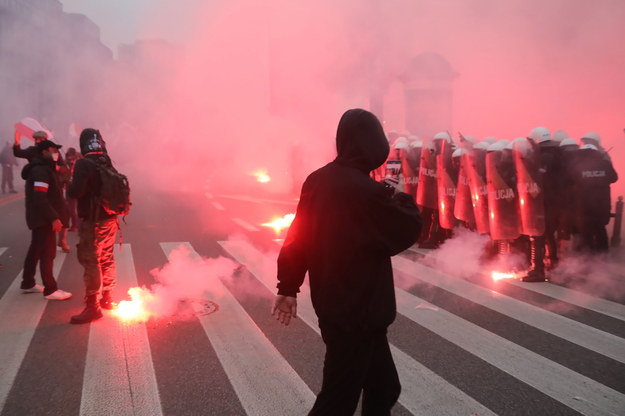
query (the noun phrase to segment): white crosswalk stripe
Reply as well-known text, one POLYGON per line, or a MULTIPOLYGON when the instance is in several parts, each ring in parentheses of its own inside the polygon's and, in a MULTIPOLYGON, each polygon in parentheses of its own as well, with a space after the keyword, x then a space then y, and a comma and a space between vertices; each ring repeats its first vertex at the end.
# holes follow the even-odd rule
MULTIPOLYGON (((214 276, 214 284, 218 286, 218 291, 223 294, 220 298, 220 313, 199 317, 201 323, 222 364, 243 406, 249 415, 291 415, 300 414, 303 409, 310 408, 314 400, 314 394, 277 350, 259 330, 244 309, 219 280, 214 276)), ((182 243, 162 243, 161 246, 167 255, 182 243)), ((197 256, 195 251, 188 242, 182 244, 197 256)))
POLYGON ((407 274, 498 312, 589 349, 593 350, 625 364, 625 340, 621 338, 578 322, 493 291, 433 270, 421 264, 396 256, 393 260, 394 267, 407 274))
MULTIPOLYGON (((157 416, 162 414, 158 391, 145 324, 136 322, 126 323, 117 319, 105 318, 91 325, 85 369, 80 414, 98 416, 130 414, 140 416, 157 416)), ((116 247, 115 254, 118 278, 117 289, 120 293, 126 293, 129 288, 137 285, 136 274, 130 244, 124 244, 121 250, 116 247)))
MULTIPOLYGON (((4 405, 8 394, 12 386, 17 373, 46 306, 48 302, 39 294, 35 293, 26 295, 21 292, 20 287, 23 270, 14 280, 11 286, 0 300, 0 358, 0 406, 0 410, 4 405)), ((53 268, 54 277, 58 277, 67 255, 63 253, 57 253, 53 268)))
MULTIPOLYGON (((473 414, 488 415, 495 414, 477 402, 395 347, 391 346, 393 355, 402 384, 402 392, 399 400, 402 405, 415 414, 430 414, 448 415, 473 414)), ((267 257, 245 242, 220 242, 221 246, 239 262, 246 265, 249 271, 263 283, 271 291, 275 290, 275 278, 276 274, 275 257, 267 257)), ((316 316, 311 303, 308 286, 304 284, 298 297, 298 316, 303 320, 316 332, 320 334, 316 316)))
MULTIPOLYGON (((567 361, 557 362, 486 329, 438 304, 429 303, 413 283, 423 282, 448 296, 497 312, 495 319, 512 321, 536 331, 543 331, 577 348, 591 351, 603 360, 618 366, 625 362, 625 341, 620 330, 612 332, 543 309, 526 302, 438 272, 420 263, 398 256, 392 260, 395 271, 402 276, 396 288, 397 308, 404 329, 421 328, 462 353, 476 358, 476 364, 531 388, 529 392, 566 409, 586 415, 616 415, 625 413, 625 393, 621 384, 602 381, 600 377, 581 373, 567 366, 567 361)), ((266 323, 260 324, 257 312, 230 283, 213 276, 206 276, 217 286, 219 310, 208 315, 198 312, 192 319, 194 336, 201 337, 214 352, 210 359, 222 369, 223 389, 230 391, 239 401, 235 407, 248 415, 286 415, 305 414, 312 406, 316 395, 309 378, 284 350, 279 350, 277 340, 287 336, 289 330, 278 326, 275 333, 266 323)), ((176 405, 165 406, 166 398, 159 390, 162 374, 154 370, 164 357, 158 354, 147 323, 125 323, 105 312, 105 318, 89 325, 84 335, 85 363, 76 411, 82 415, 167 415, 164 409, 176 409, 183 415, 186 400, 200 400, 206 403, 206 414, 211 414, 210 403, 220 397, 194 397, 191 390, 188 396, 166 400, 179 400, 176 405)), ((391 349, 402 383, 400 406, 414 415, 493 415, 499 412, 482 397, 473 397, 471 392, 425 361, 421 362, 406 346, 396 342, 391 349)), ((52 313, 38 294, 24 295, 19 292, 20 273, 0 298, 0 413, 10 415, 14 388, 26 389, 26 383, 19 381, 24 360, 30 360, 31 368, 39 358, 27 354, 42 317, 52 313)), ((217 242, 222 251, 245 267, 257 288, 262 283, 265 298, 276 291, 276 271, 277 245, 269 252, 263 252, 249 242, 229 240, 217 242)), ((599 313, 616 323, 625 320, 625 306, 548 284, 523 286, 531 291, 599 313)), ((124 244, 122 251, 116 250, 119 296, 129 288, 137 285, 138 255, 130 244, 124 244)), ((299 328, 313 338, 321 336, 306 281, 298 297, 299 328)), ((158 256, 168 255, 181 244, 196 257, 200 255, 189 242, 161 242, 158 256)), ((54 265, 55 276, 59 275, 68 256, 59 252, 54 265)), ((320 375, 321 361, 309 364, 320 375)), ((174 355, 166 358, 173 362, 188 359, 174 355)), ((76 326, 67 324, 68 331, 77 331, 76 326)), ((7 248, 0 248, 1 256, 7 248)))
POLYGON ((527 289, 550 297, 565 302, 621 320, 625 320, 625 305, 592 296, 579 291, 552 284, 547 282, 542 282, 530 285, 524 284, 521 281, 512 280, 505 282, 507 283, 527 289))

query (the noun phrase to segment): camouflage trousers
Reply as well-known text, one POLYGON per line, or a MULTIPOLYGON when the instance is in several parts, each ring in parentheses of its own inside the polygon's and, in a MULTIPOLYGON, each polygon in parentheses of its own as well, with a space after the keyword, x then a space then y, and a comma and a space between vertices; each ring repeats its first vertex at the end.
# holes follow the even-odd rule
POLYGON ((114 247, 116 234, 119 227, 116 216, 115 218, 99 221, 82 221, 79 230, 79 242, 77 246, 77 254, 78 260, 84 268, 84 280, 87 296, 95 294, 99 294, 101 290, 110 290, 116 285, 116 269, 114 257, 114 247))

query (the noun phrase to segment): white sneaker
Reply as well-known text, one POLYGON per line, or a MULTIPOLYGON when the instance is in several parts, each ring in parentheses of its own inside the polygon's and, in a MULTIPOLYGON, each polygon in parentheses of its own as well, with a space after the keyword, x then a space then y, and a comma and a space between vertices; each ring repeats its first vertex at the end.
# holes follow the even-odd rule
POLYGON ((32 287, 27 289, 21 289, 23 293, 40 293, 44 292, 44 287, 38 284, 36 284, 32 287))
POLYGON ((47 300, 64 300, 68 299, 73 295, 70 293, 59 289, 54 292, 48 295, 44 296, 47 300))

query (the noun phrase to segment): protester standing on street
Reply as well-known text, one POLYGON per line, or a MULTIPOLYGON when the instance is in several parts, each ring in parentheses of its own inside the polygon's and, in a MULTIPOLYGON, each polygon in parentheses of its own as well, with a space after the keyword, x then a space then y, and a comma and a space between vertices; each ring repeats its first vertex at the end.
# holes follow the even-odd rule
POLYGON ((0 153, 0 164, 2 167, 2 182, 1 186, 2 192, 4 195, 7 191, 11 193, 17 193, 14 187, 13 178, 14 178, 13 171, 15 166, 17 166, 17 160, 13 154, 10 142, 7 142, 4 147, 0 153))
POLYGON ((58 150, 61 146, 46 139, 38 143, 35 148, 36 152, 32 157, 31 162, 25 166, 22 172, 22 178, 26 180, 26 219, 28 227, 32 230, 31 243, 25 260, 21 288, 24 293, 42 293, 47 300, 64 300, 71 297, 71 293, 58 289, 56 280, 53 275, 53 262, 56 255, 55 234, 68 222, 68 215, 55 171, 55 162, 58 157, 58 150), (36 266, 39 262, 44 288, 35 283, 36 266))
POLYGON ((80 148, 84 158, 77 160, 71 182, 67 193, 69 197, 77 199, 77 207, 78 215, 81 220, 79 228, 79 242, 77 248, 77 255, 80 263, 84 268, 84 281, 86 288, 86 308, 79 314, 71 317, 71 323, 76 324, 87 323, 102 317, 101 308, 113 310, 116 306, 112 299, 111 292, 116 283, 116 270, 113 250, 118 226, 117 216, 106 212, 98 201, 101 192, 102 184, 98 166, 112 166, 112 162, 107 153, 105 143, 99 131, 91 128, 83 129, 80 138, 80 148))
POLYGON ((383 164, 389 153, 389 145, 379 121, 371 112, 360 109, 346 111, 339 122, 336 139, 338 155, 334 161, 309 175, 303 186, 296 216, 278 258, 278 295, 271 313, 286 326, 297 313, 296 295, 308 271, 312 302, 319 321, 322 337, 327 347, 324 366, 322 387, 310 415, 351 415, 355 410, 362 391, 363 395, 363 415, 388 415, 399 396, 401 388, 386 336, 388 326, 395 320, 396 310, 393 276, 390 258, 414 244, 420 232, 421 218, 413 197, 370 179, 369 173, 383 164))

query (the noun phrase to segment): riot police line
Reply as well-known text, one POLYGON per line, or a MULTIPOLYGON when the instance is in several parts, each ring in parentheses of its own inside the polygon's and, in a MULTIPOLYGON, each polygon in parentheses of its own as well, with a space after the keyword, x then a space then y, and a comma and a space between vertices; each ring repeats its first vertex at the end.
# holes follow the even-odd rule
POLYGON ((611 213, 610 185, 618 179, 608 153, 601 145, 601 137, 595 133, 588 133, 581 138, 579 143, 560 130, 552 134, 545 127, 537 127, 526 137, 520 137, 511 141, 488 138, 478 142, 474 137, 460 134, 457 145, 448 132, 440 132, 429 140, 421 140, 415 136, 388 132, 391 151, 386 165, 373 173, 377 180, 392 175, 403 185, 403 191, 414 196, 425 223, 418 243, 420 248, 436 248, 453 235, 454 228, 461 227, 490 236, 492 244, 486 256, 505 256, 513 252, 526 254, 529 269, 522 281, 535 282, 548 280, 546 272, 557 267, 561 254, 577 252, 595 254, 608 252, 609 245, 606 227, 611 217, 615 218, 612 245, 619 245, 623 202, 620 196, 615 213, 611 213))

